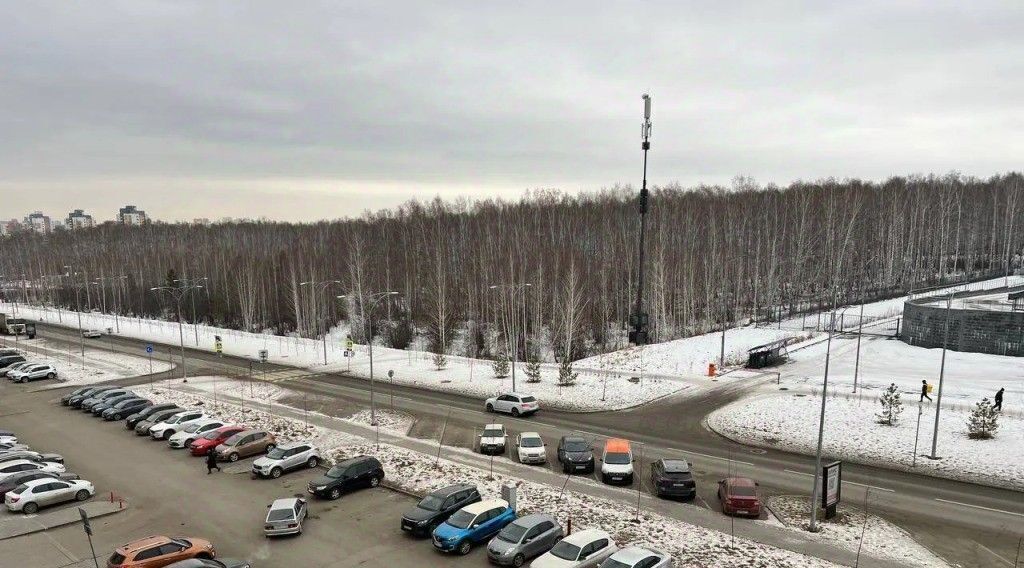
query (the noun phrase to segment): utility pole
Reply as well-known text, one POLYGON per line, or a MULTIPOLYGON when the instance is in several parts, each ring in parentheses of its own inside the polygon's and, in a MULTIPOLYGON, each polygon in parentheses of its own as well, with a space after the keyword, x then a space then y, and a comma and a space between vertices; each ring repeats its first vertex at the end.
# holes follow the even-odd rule
POLYGON ((939 431, 939 422, 941 407, 941 402, 943 389, 945 362, 949 336, 949 330, 952 302, 955 292, 950 292, 947 301, 943 346, 941 358, 938 391, 936 398, 936 406, 931 455, 928 457, 933 460, 939 459, 937 455, 937 442, 939 431))
POLYGON ((837 301, 837 292, 838 288, 834 288, 833 297, 832 324, 829 329, 828 333, 826 357, 824 371, 821 407, 819 422, 819 431, 816 454, 814 480, 811 501, 811 512, 809 528, 809 532, 817 532, 817 512, 821 482, 821 459, 827 395, 827 389, 830 359, 830 350, 833 334, 835 330, 835 312, 837 301))
POLYGON ((184 346, 183 326, 181 314, 181 302, 185 295, 192 293, 196 290, 204 288, 203 286, 178 280, 173 280, 180 285, 174 286, 163 286, 150 288, 150 291, 159 293, 166 292, 175 300, 176 314, 179 326, 180 351, 182 360, 182 377, 186 382, 188 377, 187 373, 186 354, 184 346))
MULTIPOLYGON (((195 302, 195 294, 190 294, 191 298, 192 317, 194 332, 194 339, 196 347, 199 347, 198 327, 197 312, 195 302)), ((173 283, 182 283, 187 286, 195 284, 193 283, 195 282, 188 279, 174 279, 173 283)), ((208 277, 202 277, 195 281, 204 281, 208 280, 208 277)), ((203 288, 203 285, 197 285, 196 288, 203 288)))
POLYGON ((853 393, 857 392, 859 372, 859 365, 861 342, 863 331, 864 310, 865 296, 864 288, 862 286, 861 302, 859 319, 855 365, 853 393))
POLYGON ((643 310, 644 255, 645 247, 646 214, 648 209, 647 170, 647 158, 650 147, 649 139, 651 134, 651 95, 644 93, 642 97, 644 104, 644 120, 642 124, 643 178, 639 199, 640 226, 639 245, 638 280, 637 294, 635 310, 629 320, 633 329, 629 334, 629 341, 635 345, 642 345, 648 342, 648 315, 643 310))

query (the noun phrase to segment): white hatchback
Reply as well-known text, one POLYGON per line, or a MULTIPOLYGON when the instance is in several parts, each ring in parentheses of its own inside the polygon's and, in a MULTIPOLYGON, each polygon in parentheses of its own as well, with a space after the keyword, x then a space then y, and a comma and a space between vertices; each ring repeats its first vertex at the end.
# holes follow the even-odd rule
POLYGON ((187 448, 191 443, 199 438, 206 433, 226 425, 223 421, 217 419, 207 418, 202 418, 194 421, 187 424, 179 431, 169 437, 168 442, 169 447, 176 449, 187 448))
POLYGON ((517 450, 519 461, 525 464, 542 464, 546 462, 546 445, 539 433, 535 432, 522 432, 517 439, 517 450))
POLYGON ((95 488, 91 482, 84 480, 67 480, 47 478, 41 478, 26 482, 5 494, 5 503, 9 511, 15 512, 21 511, 27 514, 32 514, 38 511, 40 507, 71 501, 84 501, 95 494, 95 488))
POLYGON ((162 439, 167 440, 177 432, 192 422, 208 418, 199 410, 186 410, 175 414, 163 421, 153 425, 149 429, 150 436, 154 439, 162 439))
POLYGON ((64 473, 66 470, 63 464, 52 462, 39 462, 22 459, 0 464, 0 482, 13 475, 19 473, 33 471, 39 471, 53 473, 64 473))

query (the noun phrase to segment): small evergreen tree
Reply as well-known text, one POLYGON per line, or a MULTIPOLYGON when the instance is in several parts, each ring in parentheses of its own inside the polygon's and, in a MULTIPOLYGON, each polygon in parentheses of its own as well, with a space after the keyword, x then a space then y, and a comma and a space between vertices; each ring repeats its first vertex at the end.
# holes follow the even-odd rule
POLYGON ((525 372, 527 376, 527 383, 537 383, 541 382, 541 366, 540 362, 532 358, 527 361, 525 372))
POLYGON ((896 425, 899 416, 904 409, 901 400, 901 394, 893 382, 880 396, 880 401, 882 408, 881 413, 877 415, 879 424, 885 424, 891 426, 896 425))
POLYGON ((510 371, 510 366, 508 357, 502 352, 492 363, 492 367, 496 378, 504 378, 508 376, 510 371))
POLYGON ((981 402, 977 403, 968 420, 968 436, 972 439, 989 439, 993 438, 998 428, 997 418, 998 416, 987 398, 983 398, 981 402))
POLYGON ((568 357, 564 357, 560 365, 559 372, 559 386, 570 386, 574 384, 579 374, 573 370, 571 362, 568 357))
POLYGON ((433 362, 437 370, 439 371, 445 368, 448 362, 446 355, 442 352, 438 352, 433 354, 433 362))

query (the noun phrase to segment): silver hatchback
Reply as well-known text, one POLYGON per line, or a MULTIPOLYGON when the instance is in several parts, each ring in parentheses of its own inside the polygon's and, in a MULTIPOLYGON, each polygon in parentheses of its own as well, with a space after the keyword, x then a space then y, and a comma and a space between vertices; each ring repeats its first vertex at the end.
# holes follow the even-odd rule
POLYGON ((298 498, 276 499, 268 508, 264 529, 265 536, 269 537, 302 533, 303 522, 308 514, 306 499, 298 498))
POLYGON ((493 563, 518 567, 522 566, 527 560, 538 556, 550 550, 564 535, 562 528, 552 516, 545 514, 532 514, 517 519, 503 528, 489 543, 487 549, 488 558, 493 563))

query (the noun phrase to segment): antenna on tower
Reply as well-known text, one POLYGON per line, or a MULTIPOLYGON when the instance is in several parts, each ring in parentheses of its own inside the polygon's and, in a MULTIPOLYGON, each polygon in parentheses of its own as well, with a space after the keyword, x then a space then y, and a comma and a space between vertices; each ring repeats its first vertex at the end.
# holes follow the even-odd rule
POLYGON ((648 207, 648 191, 646 187, 647 153, 650 148, 652 100, 650 94, 644 93, 642 97, 644 104, 644 120, 642 124, 643 175, 643 179, 639 199, 640 227, 639 245, 638 284, 635 311, 630 317, 630 322, 632 329, 629 334, 629 341, 636 345, 642 345, 648 343, 648 314, 643 311, 644 253, 646 214, 648 207))

